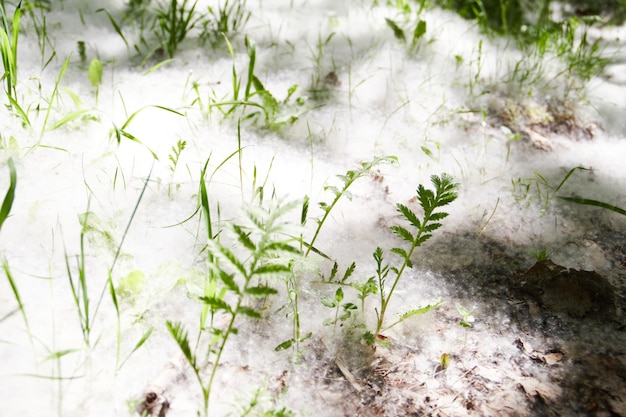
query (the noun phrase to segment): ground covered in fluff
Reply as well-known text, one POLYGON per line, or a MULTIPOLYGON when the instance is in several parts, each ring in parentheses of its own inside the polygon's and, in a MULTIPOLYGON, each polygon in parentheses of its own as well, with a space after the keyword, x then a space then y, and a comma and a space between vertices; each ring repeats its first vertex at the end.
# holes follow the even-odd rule
MULTIPOLYGON (((216 369, 207 413, 214 416, 626 416, 626 218, 620 208, 626 207, 626 86, 622 50, 624 25, 609 24, 610 14, 588 27, 582 19, 549 49, 521 48, 511 37, 486 33, 482 26, 436 4, 358 0, 197 1, 196 24, 181 41, 172 41, 151 14, 176 2, 62 0, 23 3, 15 77, 5 75, 0 116, 0 198, 15 188, 9 215, 0 226, 0 402, 5 415, 113 416, 148 415, 177 417, 204 414, 203 392, 216 369), (397 204, 424 215, 415 189, 446 173, 459 185, 457 199, 441 209, 449 214, 429 240, 416 249, 386 309, 385 326, 376 333, 380 291, 361 300, 357 289, 377 274, 374 253, 379 246, 389 266, 399 268, 404 241, 389 228, 408 225, 397 204), (273 273, 254 278, 254 290, 239 298, 243 271, 254 257, 245 236, 256 239, 254 219, 268 219, 281 210, 280 227, 266 236, 292 245, 287 272, 278 268, 286 259, 272 252, 259 261, 273 273), (242 299, 240 313, 220 357, 215 356, 230 318, 216 293, 228 304, 242 299), (218 19, 224 3, 239 21, 218 19), (425 314, 404 313, 429 306, 425 314), (208 305, 217 309, 211 320, 208 305)), ((553 12, 575 18, 585 11, 566 6, 553 12)), ((4 2, 9 27, 16 5, 4 2)))

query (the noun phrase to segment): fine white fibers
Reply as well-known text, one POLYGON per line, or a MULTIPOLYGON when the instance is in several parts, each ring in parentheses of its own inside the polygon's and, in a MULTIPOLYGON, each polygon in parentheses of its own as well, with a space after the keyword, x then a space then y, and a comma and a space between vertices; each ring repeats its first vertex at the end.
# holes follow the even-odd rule
MULTIPOLYGON (((488 388, 505 387, 502 402, 512 407, 526 395, 514 390, 534 377, 539 389, 559 393, 548 368, 529 367, 523 379, 516 373, 518 324, 510 315, 509 293, 497 294, 502 310, 488 304, 482 290, 498 280, 512 279, 534 263, 533 255, 546 248, 558 265, 607 273, 614 283, 621 267, 594 238, 603 231, 624 235, 624 216, 606 206, 626 207, 624 88, 610 79, 592 78, 587 89, 564 76, 550 77, 564 65, 553 56, 525 58, 513 42, 484 35, 474 23, 434 6, 422 13, 427 32, 418 49, 411 50, 409 34, 418 18, 370 1, 239 1, 250 13, 248 24, 228 40, 200 42, 200 23, 170 61, 166 48, 151 48, 157 32, 123 20, 128 1, 82 1, 50 2, 46 40, 38 37, 29 14, 22 15, 25 32, 20 34, 16 96, 29 118, 30 127, 3 94, 0 121, 0 200, 9 188, 9 158, 18 177, 12 208, 0 231, 0 404, 5 415, 132 416, 150 389, 168 400, 168 417, 203 414, 202 389, 169 325, 180 323, 196 356, 200 379, 206 388, 215 361, 220 361, 212 387, 209 412, 216 416, 248 414, 258 415, 283 409, 302 416, 352 415, 362 399, 384 415, 400 415, 395 404, 380 405, 382 392, 425 405, 434 397, 448 415, 479 415, 468 396, 485 396, 466 380, 471 371, 480 376, 488 388), (432 188, 431 176, 449 173, 459 185, 457 200, 439 210, 449 213, 431 240, 415 250, 386 310, 385 326, 376 329, 381 293, 370 294, 361 305, 357 284, 380 278, 373 254, 379 246, 392 271, 401 264, 400 250, 408 245, 391 226, 411 227, 398 210, 398 203, 423 216, 416 187, 432 188), (230 316, 219 310, 212 319, 209 311, 222 287, 228 301, 237 300, 227 274, 239 279, 255 255, 242 236, 272 217, 257 207, 268 209, 294 205, 265 236, 296 247, 300 254, 273 254, 258 261, 265 266, 288 263, 294 276, 270 273, 255 275, 221 357, 214 356, 230 316), (546 64, 534 85, 514 74, 516 63, 532 66, 531 58, 546 64), (380 342, 375 351, 353 337, 363 323, 380 342), (401 23, 409 39, 400 42, 385 18, 401 23), (604 202, 605 208, 576 204, 560 197, 572 197, 604 202), (90 65, 97 61, 104 66, 99 80, 90 79, 90 65), (387 377, 387 387, 363 369, 375 369, 387 377), (506 273, 489 267, 504 259, 512 263, 506 273), (431 305, 430 311, 400 320, 405 313, 431 305), (249 76, 251 54, 255 53, 254 81, 249 76), (345 282, 338 283, 354 261, 355 269, 345 282), (444 372, 443 355, 451 356, 453 365, 444 372), (368 169, 363 168, 379 157, 392 157, 368 169), (335 261, 338 269, 333 282, 328 282, 335 261), (342 193, 354 173, 361 176, 342 193), (122 38, 112 23, 119 24, 127 38, 122 38), (246 316, 253 309, 261 319, 246 316), (361 399, 342 400, 357 393, 361 399), (252 297, 254 290, 268 297, 252 297)), ((196 7, 203 14, 225 2, 199 1, 196 7)), ((527 333, 528 343, 547 343, 543 336, 527 333)), ((388 296, 393 272, 385 283, 388 296)))

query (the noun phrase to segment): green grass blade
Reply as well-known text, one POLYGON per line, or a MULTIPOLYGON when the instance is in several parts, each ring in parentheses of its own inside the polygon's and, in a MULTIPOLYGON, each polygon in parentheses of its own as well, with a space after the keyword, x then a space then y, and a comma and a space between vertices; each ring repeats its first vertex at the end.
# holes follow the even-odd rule
POLYGON ((17 179, 15 167, 13 160, 10 157, 7 162, 9 170, 9 187, 5 196, 1 207, 0 208, 0 231, 4 222, 8 217, 10 213, 12 205, 14 201, 17 179))
POLYGON ((19 27, 21 16, 21 2, 20 2, 14 13, 13 19, 12 36, 12 46, 11 44, 12 52, 12 60, 11 67, 12 79, 13 85, 11 86, 15 89, 17 81, 17 49, 19 34, 19 27))
POLYGON ((46 112, 44 119, 41 134, 43 134, 46 130, 47 123, 52 109, 54 100, 58 94, 59 85, 70 63, 71 53, 66 59, 56 80, 54 88, 49 100, 48 106, 46 112))
POLYGON ((247 101, 250 96, 250 90, 253 83, 254 78, 254 70, 256 58, 256 46, 253 40, 246 36, 245 43, 247 51, 249 58, 248 77, 244 96, 244 100, 247 101))
MULTIPOLYGON (((30 338, 31 337, 30 332, 30 328, 26 312, 16 283, 13 277, 8 263, 5 258, 2 263, 3 268, 12 290, 22 316, 25 325, 30 338)), ((32 344, 32 337, 31 342, 32 344)))
MULTIPOLYGON (((150 180, 154 166, 154 163, 153 163, 144 183, 143 187, 139 195, 122 236, 115 255, 110 268, 109 267, 109 271, 113 271, 115 267, 117 261, 121 253, 121 250, 129 231, 144 195, 150 180)), ((112 284, 109 279, 102 290, 95 308, 93 315, 94 318, 97 313, 105 293, 108 286, 112 284)))
POLYGON ((577 170, 587 170, 589 169, 579 166, 577 167, 575 167, 570 170, 561 182, 555 189, 554 191, 555 193, 559 191, 562 186, 563 186, 573 173, 577 170))
POLYGON ((78 110, 67 115, 63 117, 46 129, 46 131, 51 131, 61 127, 66 124, 70 122, 79 118, 86 113, 90 112, 89 111, 88 109, 81 109, 83 110, 78 110))
POLYGON ((120 27, 111 14, 105 9, 101 8, 101 9, 96 10, 96 13, 100 12, 104 12, 108 17, 111 24, 116 32, 121 38, 125 44, 128 50, 129 46, 128 42, 123 34, 121 29, 120 27))
POLYGON ((626 216, 626 210, 609 204, 604 202, 591 199, 580 198, 576 197, 568 197, 558 196, 558 198, 571 202, 578 204, 585 205, 595 206, 607 209, 626 216))
POLYGON ((149 74, 155 71, 161 67, 172 62, 176 61, 176 59, 170 58, 171 59, 166 59, 156 64, 143 73, 144 76, 149 74))

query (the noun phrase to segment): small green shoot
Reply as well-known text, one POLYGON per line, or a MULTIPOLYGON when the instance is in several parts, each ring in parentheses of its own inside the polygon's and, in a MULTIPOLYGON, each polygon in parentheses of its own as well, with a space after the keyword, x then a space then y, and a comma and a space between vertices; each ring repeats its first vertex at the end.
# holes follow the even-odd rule
POLYGON ((174 173, 178 164, 179 159, 182 152, 187 146, 187 142, 183 140, 178 140, 175 146, 171 146, 171 151, 168 157, 170 163, 169 168, 172 173, 174 173))
POLYGON ((407 35, 405 33, 405 29, 402 28, 398 22, 389 18, 385 18, 386 23, 393 32, 396 39, 406 47, 408 52, 411 57, 415 57, 419 51, 423 39, 427 30, 427 22, 419 18, 419 11, 413 27, 413 23, 409 22, 406 31, 410 32, 410 39, 407 39, 407 35))
POLYGON ((351 199, 351 194, 348 190, 354 182, 366 175, 370 173, 372 169, 378 165, 385 163, 393 164, 397 164, 397 157, 393 156, 375 157, 372 161, 360 163, 362 168, 348 171, 343 175, 336 175, 343 183, 341 188, 334 186, 325 186, 323 190, 328 191, 335 195, 331 203, 320 202, 319 205, 323 212, 322 218, 316 219, 317 227, 310 241, 306 243, 307 249, 304 255, 307 257, 312 250, 322 254, 314 248, 315 243, 324 225, 330 214, 342 197, 351 199))
POLYGON ((536 261, 539 262, 545 261, 549 259, 552 253, 552 251, 550 251, 546 248, 544 247, 541 251, 537 252, 533 250, 530 250, 531 256, 532 254, 534 258, 535 256, 536 261))
POLYGON ((199 22, 200 17, 196 13, 197 0, 192 3, 188 0, 170 0, 166 9, 162 4, 157 10, 157 37, 159 41, 159 46, 165 49, 170 58, 173 58, 182 43, 190 32, 199 22))
POLYGON ((202 30, 200 36, 201 43, 208 41, 215 48, 224 36, 225 37, 232 39, 238 35, 244 28, 252 14, 246 8, 246 0, 226 0, 222 3, 220 0, 216 6, 208 5, 208 18, 202 21, 202 30))
POLYGON ((466 328, 470 328, 474 325, 471 324, 475 321, 475 319, 473 315, 472 316, 474 309, 469 310, 465 308, 461 305, 460 304, 456 304, 456 308, 462 318, 459 322, 459 326, 466 328))
POLYGON ((242 224, 231 223, 228 229, 236 249, 225 245, 223 239, 210 238, 207 242, 210 264, 210 275, 217 278, 214 293, 207 296, 200 297, 200 301, 211 309, 212 313, 224 316, 226 324, 220 327, 200 327, 198 338, 207 330, 211 332, 208 348, 201 350, 206 353, 200 358, 191 346, 187 332, 180 323, 167 322, 168 329, 178 345, 195 375, 201 388, 204 404, 202 412, 204 416, 208 415, 213 382, 221 363, 221 359, 230 337, 238 333, 237 322, 241 317, 260 319, 263 314, 262 307, 256 307, 253 299, 264 299, 277 293, 277 290, 263 283, 268 278, 291 273, 292 258, 300 253, 289 233, 290 224, 281 219, 298 205, 296 201, 282 205, 278 204, 269 208, 259 207, 250 208, 246 212, 247 221, 242 224), (201 375, 205 363, 209 363, 209 376, 206 382, 201 375))

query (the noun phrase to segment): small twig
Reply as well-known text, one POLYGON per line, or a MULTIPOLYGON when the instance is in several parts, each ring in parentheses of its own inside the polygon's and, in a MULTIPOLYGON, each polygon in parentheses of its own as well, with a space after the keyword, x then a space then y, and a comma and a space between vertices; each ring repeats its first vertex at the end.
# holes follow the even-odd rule
POLYGON ((356 380, 355 378, 348 368, 345 362, 340 358, 336 358, 335 363, 345 378, 352 386, 357 392, 362 392, 363 388, 356 380))

